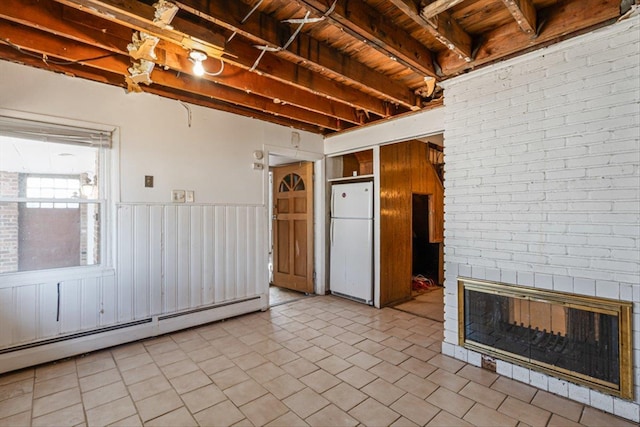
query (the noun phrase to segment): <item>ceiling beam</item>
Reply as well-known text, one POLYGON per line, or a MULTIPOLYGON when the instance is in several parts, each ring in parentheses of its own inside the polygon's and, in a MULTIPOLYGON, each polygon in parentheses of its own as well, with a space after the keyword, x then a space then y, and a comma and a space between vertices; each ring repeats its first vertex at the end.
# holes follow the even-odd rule
MULTIPOLYGON (((59 62, 55 58, 122 75, 128 75, 128 69, 131 63, 129 57, 106 51, 96 47, 76 42, 69 43, 69 40, 17 24, 0 20, 0 33, 15 46, 25 50, 43 55, 43 61, 59 62), (87 60, 87 58, 100 58, 93 60, 87 60)), ((229 103, 257 110, 265 113, 315 125, 320 127, 337 131, 350 127, 342 121, 337 119, 289 105, 277 104, 271 100, 216 84, 203 79, 193 78, 185 74, 178 75, 174 72, 156 68, 152 74, 153 84, 176 89, 220 100, 229 103)))
MULTIPOLYGON (((62 18, 75 10, 47 0, 41 0, 37 3, 26 4, 19 0, 4 0, 0 12, 0 17, 35 28, 124 55, 128 54, 126 47, 129 41, 108 36, 113 33, 122 33, 121 27, 116 24, 97 17, 84 15, 84 23, 103 29, 103 31, 71 23, 62 18)), ((201 77, 249 93, 254 93, 265 97, 330 116, 356 124, 362 124, 363 117, 354 108, 318 95, 312 95, 305 91, 255 73, 247 73, 233 64, 227 64, 221 75, 201 77)), ((183 49, 171 43, 160 42, 156 49, 157 59, 156 64, 191 74, 192 65, 186 57, 183 49)), ((214 61, 209 61, 206 66, 217 67, 214 61)), ((124 30, 131 36, 131 29, 124 30)))
POLYGON ((571 34, 593 28, 616 19, 620 16, 620 5, 619 0, 566 0, 560 4, 538 11, 538 19, 543 23, 536 39, 532 39, 522 31, 516 22, 504 25, 488 33, 484 36, 471 65, 461 60, 456 54, 449 51, 442 52, 438 57, 438 61, 445 75, 452 76, 464 71, 474 66, 488 64, 514 54, 523 52, 523 46, 528 46, 528 50, 539 48, 546 44, 555 42, 571 34))
MULTIPOLYGON (((351 107, 384 117, 388 117, 393 114, 393 108, 390 108, 387 102, 352 87, 347 86, 292 63, 285 61, 267 53, 263 58, 257 71, 285 83, 291 84, 298 88, 336 101, 345 103, 351 107)), ((53 0, 58 2, 92 14, 110 21, 139 30, 153 23, 154 7, 133 0, 65 0, 53 0), (120 2, 130 8, 117 14, 112 14, 107 11, 118 9, 120 2), (105 12, 83 6, 84 3, 102 5, 105 12), (141 21, 135 25, 129 21, 141 21), (135 14, 138 18, 130 16, 135 14)), ((236 36, 236 40, 225 49, 225 62, 234 64, 247 70, 251 69, 259 53, 248 41, 242 41, 236 36)), ((171 22, 178 28, 187 28, 202 39, 206 43, 219 42, 220 34, 209 31, 203 32, 202 27, 178 17, 171 22), (214 40, 209 40, 210 35, 214 40)), ((163 38, 175 44, 175 39, 163 38)), ((405 108, 397 111, 404 112, 405 108)), ((184 47, 183 43, 177 44, 184 47)))
MULTIPOLYGON (((192 94, 187 94, 155 85, 142 87, 144 92, 187 103, 265 121, 314 133, 326 133, 324 128, 319 127, 251 110, 205 97, 192 94)), ((0 44, 0 57, 10 61, 62 74, 71 77, 77 77, 126 89, 126 85, 121 75, 76 64, 62 66, 51 63, 45 64, 41 59, 25 55, 11 47, 0 44)), ((136 96, 134 93, 129 96, 136 96)))
POLYGON ((472 62, 472 39, 448 12, 444 12, 434 17, 428 19, 423 16, 419 8, 419 2, 412 0, 390 0, 390 1, 424 30, 428 32, 448 49, 456 52, 461 58, 467 62, 472 62))
MULTIPOLYGON (((332 23, 357 39, 367 43, 386 56, 390 57, 419 74, 439 78, 434 67, 432 52, 425 46, 387 18, 379 13, 372 7, 361 0, 335 0, 335 6, 327 17, 332 23)), ((334 3, 333 0, 297 0, 298 3, 315 13, 316 17, 324 15, 334 3)))
POLYGON ((259 120, 318 134, 326 134, 328 130, 320 126, 315 126, 307 123, 296 121, 282 117, 275 116, 250 109, 216 100, 209 97, 183 92, 154 85, 142 88, 144 92, 188 103, 231 113, 259 120))
MULTIPOLYGON (((384 117, 388 117, 394 114, 392 104, 372 95, 361 91, 357 88, 345 85, 297 64, 293 63, 282 57, 267 52, 262 58, 255 72, 265 75, 316 95, 320 95, 336 101, 342 102, 352 107, 384 117)), ((231 57, 225 58, 225 62, 231 62, 248 71, 252 68, 260 53, 249 41, 238 35, 234 38, 233 42, 228 44, 226 50, 231 57)), ((401 107, 398 112, 403 112, 407 110, 401 107)))
POLYGON ((173 19, 171 27, 163 27, 154 23, 155 8, 148 6, 136 1, 108 0, 55 0, 60 3, 83 10, 85 12, 99 16, 116 22, 125 23, 130 27, 157 37, 164 40, 178 44, 188 50, 196 49, 204 52, 211 56, 218 56, 223 52, 225 40, 223 35, 215 33, 177 17, 173 19))
POLYGON ((531 0, 502 0, 502 1, 508 9, 518 25, 524 33, 531 37, 536 37, 536 10, 531 0))
POLYGON ((78 64, 58 65, 52 62, 45 62, 39 57, 27 55, 23 52, 19 51, 14 48, 0 42, 0 59, 30 66, 65 75, 69 77, 77 77, 111 85, 120 87, 126 89, 126 84, 121 75, 93 68, 88 67, 78 64))
POLYGON ((427 20, 432 18, 446 11, 451 8, 465 0, 436 0, 432 1, 428 4, 422 9, 421 14, 427 20))
MULTIPOLYGON (((369 68, 332 47, 313 38, 301 31, 290 44, 287 49, 276 53, 315 71, 321 70, 330 72, 346 80, 351 84, 370 91, 375 91, 377 95, 386 99, 391 103, 403 105, 408 108, 415 106, 415 95, 405 87, 384 75, 369 68)), ((210 0, 205 3, 195 0, 179 0, 174 2, 179 8, 208 21, 242 35, 256 43, 278 49, 284 46, 294 32, 290 26, 282 23, 268 15, 257 10, 252 13, 249 6, 239 1, 231 2, 219 0, 210 0)), ((235 39, 231 39, 226 45, 231 46, 235 39)))
MULTIPOLYGON (((239 67, 226 63, 220 75, 205 75, 200 78, 242 91, 248 96, 252 94, 267 98, 278 104, 289 105, 327 116, 339 120, 356 124, 362 124, 364 119, 355 108, 319 95, 315 95, 280 81, 255 73, 250 73, 239 67)), ((171 68, 188 74, 192 74, 192 64, 185 56, 172 54, 170 50, 161 49, 168 44, 161 42, 158 46, 158 64, 167 66, 171 68)), ((215 59, 205 61, 206 67, 213 71, 219 67, 215 59)))

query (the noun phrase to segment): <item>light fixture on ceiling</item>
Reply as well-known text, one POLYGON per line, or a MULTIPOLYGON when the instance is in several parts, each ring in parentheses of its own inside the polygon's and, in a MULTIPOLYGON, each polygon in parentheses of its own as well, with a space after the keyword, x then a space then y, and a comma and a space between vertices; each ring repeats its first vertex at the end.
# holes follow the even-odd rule
POLYGON ((191 50, 189 53, 189 60, 194 63, 192 70, 194 75, 200 77, 205 75, 210 76, 219 76, 224 70, 224 62, 218 55, 213 55, 220 60, 220 68, 218 71, 211 73, 206 71, 203 65, 203 61, 205 61, 208 57, 206 53, 198 50, 191 50))
POLYGON ((202 62, 207 59, 207 55, 204 52, 196 50, 189 51, 189 57, 194 64, 192 69, 194 74, 199 77, 203 76, 205 74, 205 70, 203 66, 202 62))

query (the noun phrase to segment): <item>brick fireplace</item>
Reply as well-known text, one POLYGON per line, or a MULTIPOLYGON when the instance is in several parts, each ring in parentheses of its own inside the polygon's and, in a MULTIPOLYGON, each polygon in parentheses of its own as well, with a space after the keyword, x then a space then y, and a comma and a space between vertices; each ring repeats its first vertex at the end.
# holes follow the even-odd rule
MULTIPOLYGON (((640 213, 640 112, 637 107, 640 97, 640 50, 637 40, 640 18, 635 16, 604 29, 444 82, 445 96, 445 335, 442 352, 481 367, 483 354, 495 356, 497 373, 640 423, 640 213), (570 297, 615 300, 630 307, 630 374, 633 384, 628 393, 615 393, 594 383, 581 382, 499 352, 490 353, 486 348, 460 345, 459 277, 555 292, 570 297)), ((562 340, 554 330, 555 337, 544 336, 540 340, 562 340)), ((524 319, 511 318, 518 328, 524 319)), ((546 328, 537 324, 539 334, 546 328)), ((615 377, 603 382, 616 383, 615 377)))

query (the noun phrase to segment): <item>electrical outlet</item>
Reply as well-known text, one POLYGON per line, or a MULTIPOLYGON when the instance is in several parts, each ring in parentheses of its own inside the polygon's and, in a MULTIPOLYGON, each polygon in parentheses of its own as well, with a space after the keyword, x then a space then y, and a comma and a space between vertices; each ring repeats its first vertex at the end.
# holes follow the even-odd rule
POLYGON ((263 170, 263 166, 264 167, 262 163, 255 162, 254 164, 253 162, 252 168, 255 170, 263 170))
POLYGON ((185 201, 185 190, 172 190, 171 199, 173 203, 184 203, 185 201))

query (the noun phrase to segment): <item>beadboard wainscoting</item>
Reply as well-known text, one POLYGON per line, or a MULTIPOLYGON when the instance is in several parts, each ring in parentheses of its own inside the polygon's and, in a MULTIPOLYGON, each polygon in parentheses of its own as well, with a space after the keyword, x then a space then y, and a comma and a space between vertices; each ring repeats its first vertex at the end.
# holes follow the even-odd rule
POLYGON ((125 322, 156 315, 176 312, 267 293, 268 287, 265 207, 260 206, 216 205, 185 205, 119 204, 117 217, 118 243, 117 271, 118 321, 125 322))
POLYGON ((267 229, 265 207, 258 205, 221 205, 117 204, 117 224, 115 268, 80 268, 53 270, 29 275, 16 275, 15 281, 5 279, 0 286, 0 373, 140 339, 268 308, 267 229))

